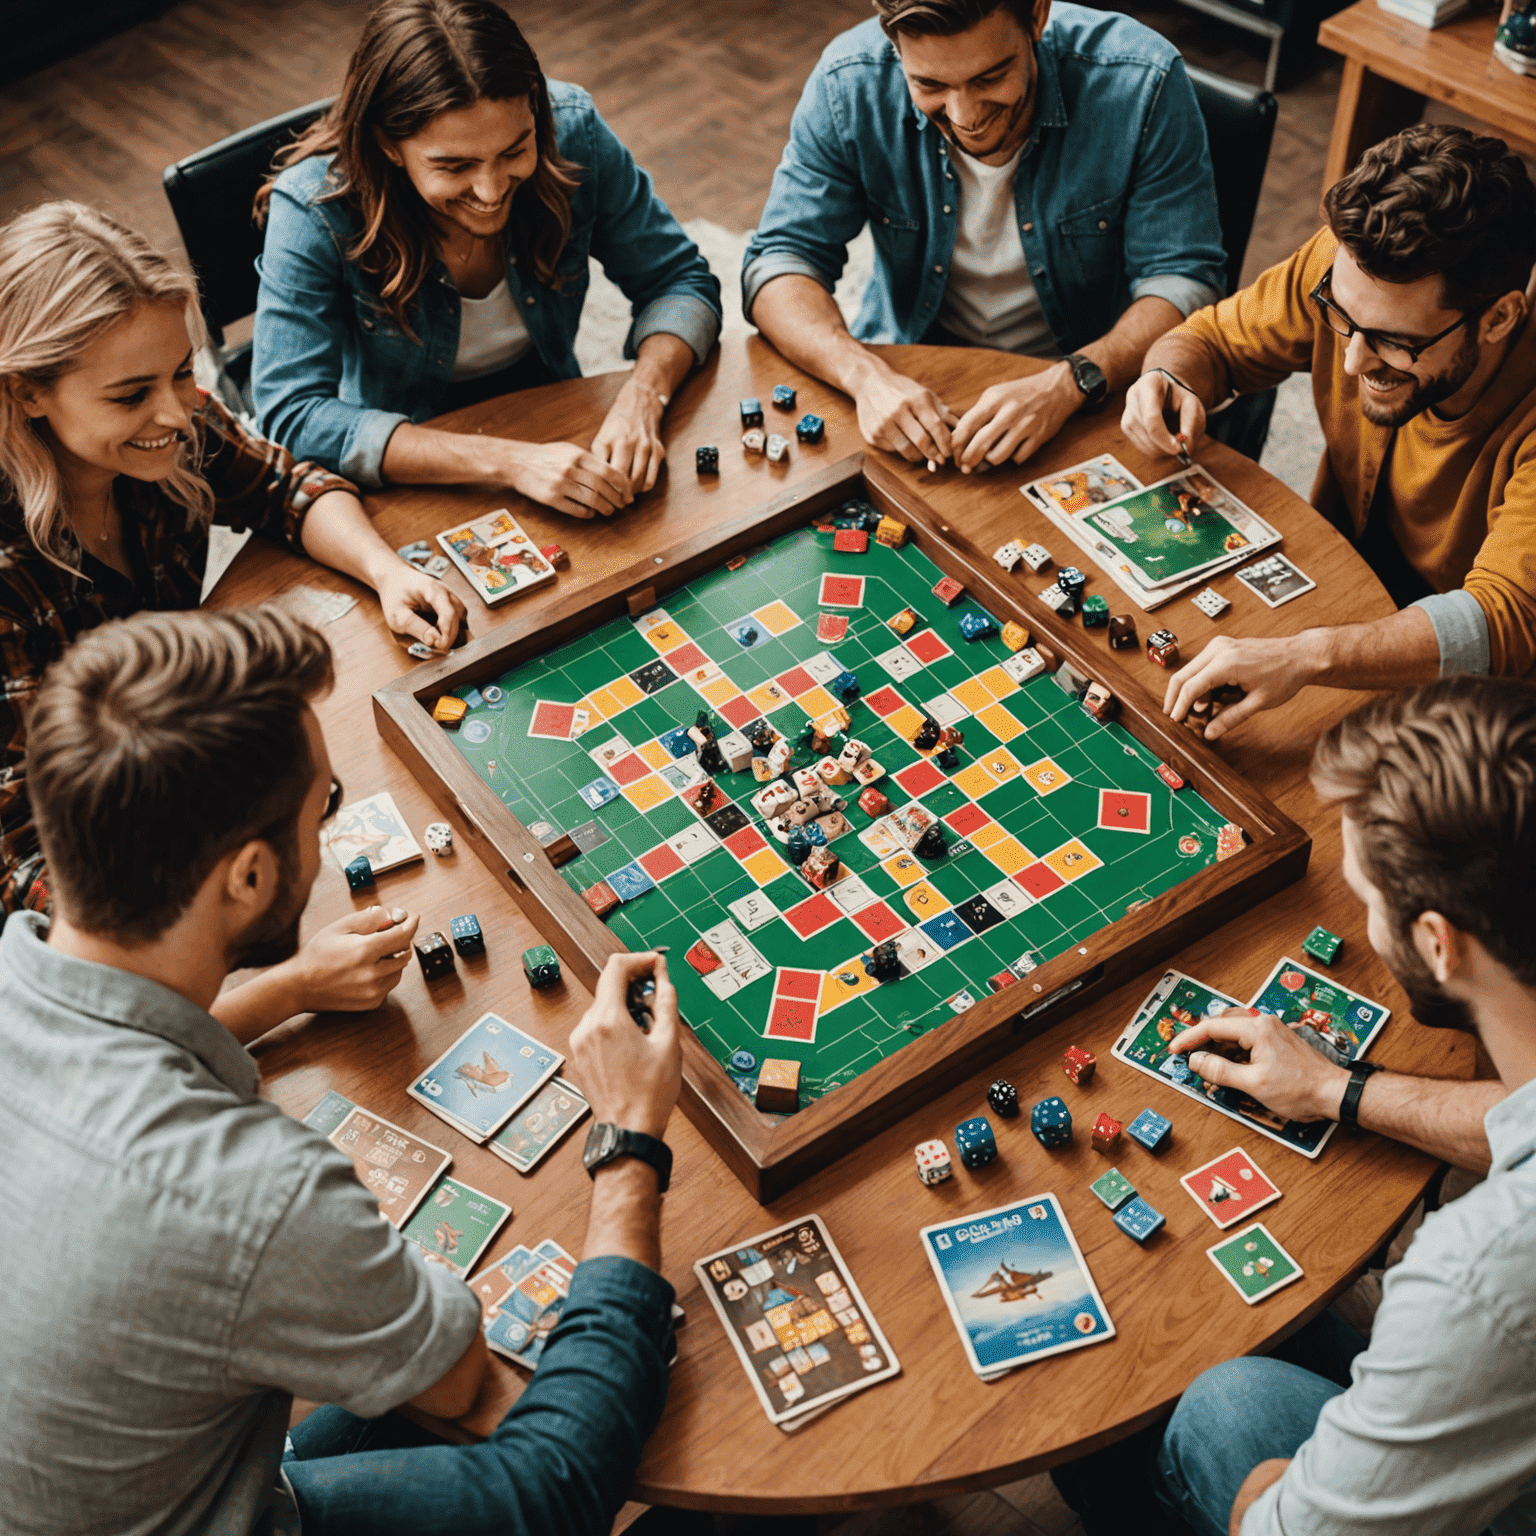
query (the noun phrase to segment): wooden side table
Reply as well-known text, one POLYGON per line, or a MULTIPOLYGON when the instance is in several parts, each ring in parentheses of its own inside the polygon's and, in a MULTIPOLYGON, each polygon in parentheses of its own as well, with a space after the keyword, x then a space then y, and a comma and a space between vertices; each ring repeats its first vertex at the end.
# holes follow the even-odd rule
POLYGON ((1521 77, 1497 61, 1491 52, 1499 17, 1487 11, 1462 16, 1432 31, 1385 12, 1372 0, 1362 0, 1321 23, 1319 42, 1344 56, 1345 64, 1324 175, 1324 190, 1352 168, 1362 151, 1421 118, 1426 98, 1443 102, 1489 126, 1517 152, 1536 156, 1536 78, 1521 77))

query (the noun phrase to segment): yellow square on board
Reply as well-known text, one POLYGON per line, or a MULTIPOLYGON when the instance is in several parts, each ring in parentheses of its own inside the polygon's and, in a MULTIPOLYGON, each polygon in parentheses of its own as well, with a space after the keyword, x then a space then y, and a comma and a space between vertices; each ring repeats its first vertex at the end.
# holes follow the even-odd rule
POLYGON ((1046 757, 1024 768, 1023 777, 1040 795, 1045 796, 1063 787, 1071 781, 1071 776, 1050 758, 1046 757))
POLYGON ((994 702, 994 694, 977 678, 968 678, 950 687, 948 691, 964 708, 973 713, 994 702))
POLYGON ((919 923, 949 908, 953 904, 926 879, 903 892, 903 899, 919 923))
POLYGON ((921 712, 909 705, 904 705, 887 717, 884 723, 897 735, 910 744, 917 735, 923 724, 924 718, 921 712))
POLYGON ((836 1007, 852 998, 877 989, 879 984, 865 972, 861 953, 825 973, 823 981, 819 1006, 819 1016, 824 1016, 836 1007))
POLYGON ((611 694, 615 702, 614 714, 631 707, 644 700, 645 694, 628 676, 621 676, 608 686, 607 692, 611 694))
POLYGON ((784 602, 777 600, 753 612, 752 616, 767 628, 772 635, 777 636, 796 626, 801 620, 784 602))
POLYGON ((1102 861, 1078 839, 1074 838, 1043 856, 1043 861, 1066 881, 1070 882, 1102 866, 1102 861))
POLYGON ((636 748, 637 754, 654 769, 660 769, 673 761, 672 756, 658 740, 653 739, 636 748))
POLYGON ((839 701, 824 688, 818 685, 807 692, 801 694, 795 701, 811 720, 815 720, 827 715, 840 708, 839 701))
POLYGON ((749 690, 746 696, 761 713, 766 714, 781 707, 790 702, 789 695, 774 682, 768 681, 749 690))
POLYGON ((595 724, 609 718, 615 711, 612 707, 612 698, 609 690, 603 689, 585 697, 577 707, 586 709, 591 716, 591 723, 595 724))
POLYGON ((977 680, 990 691, 995 698, 1001 699, 1018 690, 1020 685, 999 665, 979 674, 977 680))
POLYGON ((1020 763, 1008 749, 1000 746, 978 755, 977 763, 984 768, 989 775, 1000 783, 1009 781, 1022 771, 1020 763))
POLYGON ((629 785, 622 787, 622 793, 639 811, 646 812, 673 795, 673 789, 659 775, 653 773, 629 785))
POLYGON ((991 790, 997 788, 997 782, 980 763, 972 763, 952 775, 952 782, 964 793, 972 799, 979 799, 991 790))
POLYGON ((985 857, 995 864, 1005 875, 1014 876, 1037 860, 1016 838, 1006 836, 983 850, 985 857))
POLYGON ((1001 825, 995 821, 990 821, 966 835, 973 847, 984 850, 1009 836, 1001 825))
POLYGON ((914 855, 907 853, 901 853, 884 860, 880 867, 902 886, 909 886, 923 878, 923 868, 914 855))
POLYGON ((668 620, 646 631, 644 637, 658 652, 663 654, 678 647, 687 640, 687 636, 674 621, 668 620))
POLYGON ((698 692, 710 703, 719 707, 729 702, 740 694, 741 690, 730 678, 723 675, 699 686, 698 692))
POLYGON ((1025 728, 1001 703, 994 703, 976 712, 975 718, 1003 743, 1013 739, 1024 732, 1025 728))
POLYGON ((742 866, 748 875, 760 886, 765 886, 789 872, 789 865, 771 848, 762 848, 744 860, 742 866))

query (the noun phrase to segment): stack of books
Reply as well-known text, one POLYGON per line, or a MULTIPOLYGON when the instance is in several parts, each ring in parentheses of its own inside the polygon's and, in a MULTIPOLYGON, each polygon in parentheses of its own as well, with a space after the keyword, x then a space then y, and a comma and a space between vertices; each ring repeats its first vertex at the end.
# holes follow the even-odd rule
POLYGON ((1378 7, 1389 13, 1430 29, 1442 25, 1468 8, 1469 0, 1377 0, 1378 7))

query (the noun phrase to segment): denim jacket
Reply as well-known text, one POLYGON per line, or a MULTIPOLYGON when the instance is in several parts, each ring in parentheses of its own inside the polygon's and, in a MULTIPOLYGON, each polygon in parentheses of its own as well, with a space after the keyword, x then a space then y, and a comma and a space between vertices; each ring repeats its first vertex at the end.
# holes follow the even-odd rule
MULTIPOLYGON (((381 486, 384 451, 396 425, 437 415, 452 375, 459 342, 459 294, 443 262, 434 262, 413 302, 414 341, 397 326, 379 298, 378 283, 343 254, 355 236, 357 221, 342 201, 315 202, 325 183, 330 160, 317 156, 283 171, 274 186, 262 258, 253 347, 252 392, 260 430, 301 458, 329 466, 365 488, 381 486)), ((629 152, 600 117, 587 91, 568 83, 548 82, 560 152, 583 169, 572 199, 572 229, 557 266, 564 282, 559 292, 523 272, 509 253, 505 277, 539 355, 559 379, 581 375, 573 349, 594 256, 630 300, 634 316, 624 354, 633 358, 644 338, 659 331, 682 337, 702 363, 717 339, 721 317, 720 284, 629 152)))
MULTIPOLYGON (((1118 14, 1057 2, 1037 49, 1037 113, 1018 165, 1014 188, 1023 249, 1045 318, 1061 351, 1070 352, 1104 335, 1132 300, 1152 294, 1167 299, 1185 315, 1223 296, 1225 259, 1206 133, 1192 88, 1176 49, 1147 27, 1118 14)), ((743 259, 743 308, 747 315, 764 283, 786 273, 804 274, 831 290, 846 263, 847 243, 870 223, 877 261, 851 334, 865 342, 919 342, 940 315, 956 235, 959 185, 945 138, 912 101, 895 47, 872 19, 832 40, 806 83, 762 217, 743 259)))

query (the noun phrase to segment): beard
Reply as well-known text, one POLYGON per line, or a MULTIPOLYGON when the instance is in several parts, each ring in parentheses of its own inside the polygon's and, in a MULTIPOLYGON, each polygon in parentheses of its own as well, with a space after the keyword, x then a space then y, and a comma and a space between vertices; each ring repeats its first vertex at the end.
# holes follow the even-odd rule
POLYGON ((279 866, 278 892, 271 905, 236 942, 228 961, 228 970, 269 967, 290 958, 299 948, 300 925, 308 893, 299 888, 296 838, 291 836, 280 844, 272 844, 279 866))
POLYGON ((1477 1036, 1478 1032, 1475 1020, 1468 1006, 1458 999, 1449 996, 1408 939, 1400 935, 1394 939, 1391 953, 1381 957, 1408 996, 1412 1015, 1420 1024, 1433 1029, 1448 1029, 1477 1036))
MULTIPOLYGON (((1371 403, 1362 384, 1360 402, 1362 414, 1374 424, 1392 428, 1401 427, 1414 417, 1454 395, 1466 382, 1479 364, 1481 349, 1473 332, 1469 327, 1462 345, 1444 373, 1428 380, 1416 382, 1407 400, 1400 405, 1384 407, 1371 403)), ((1389 374, 1399 371, 1387 368, 1389 374)))

